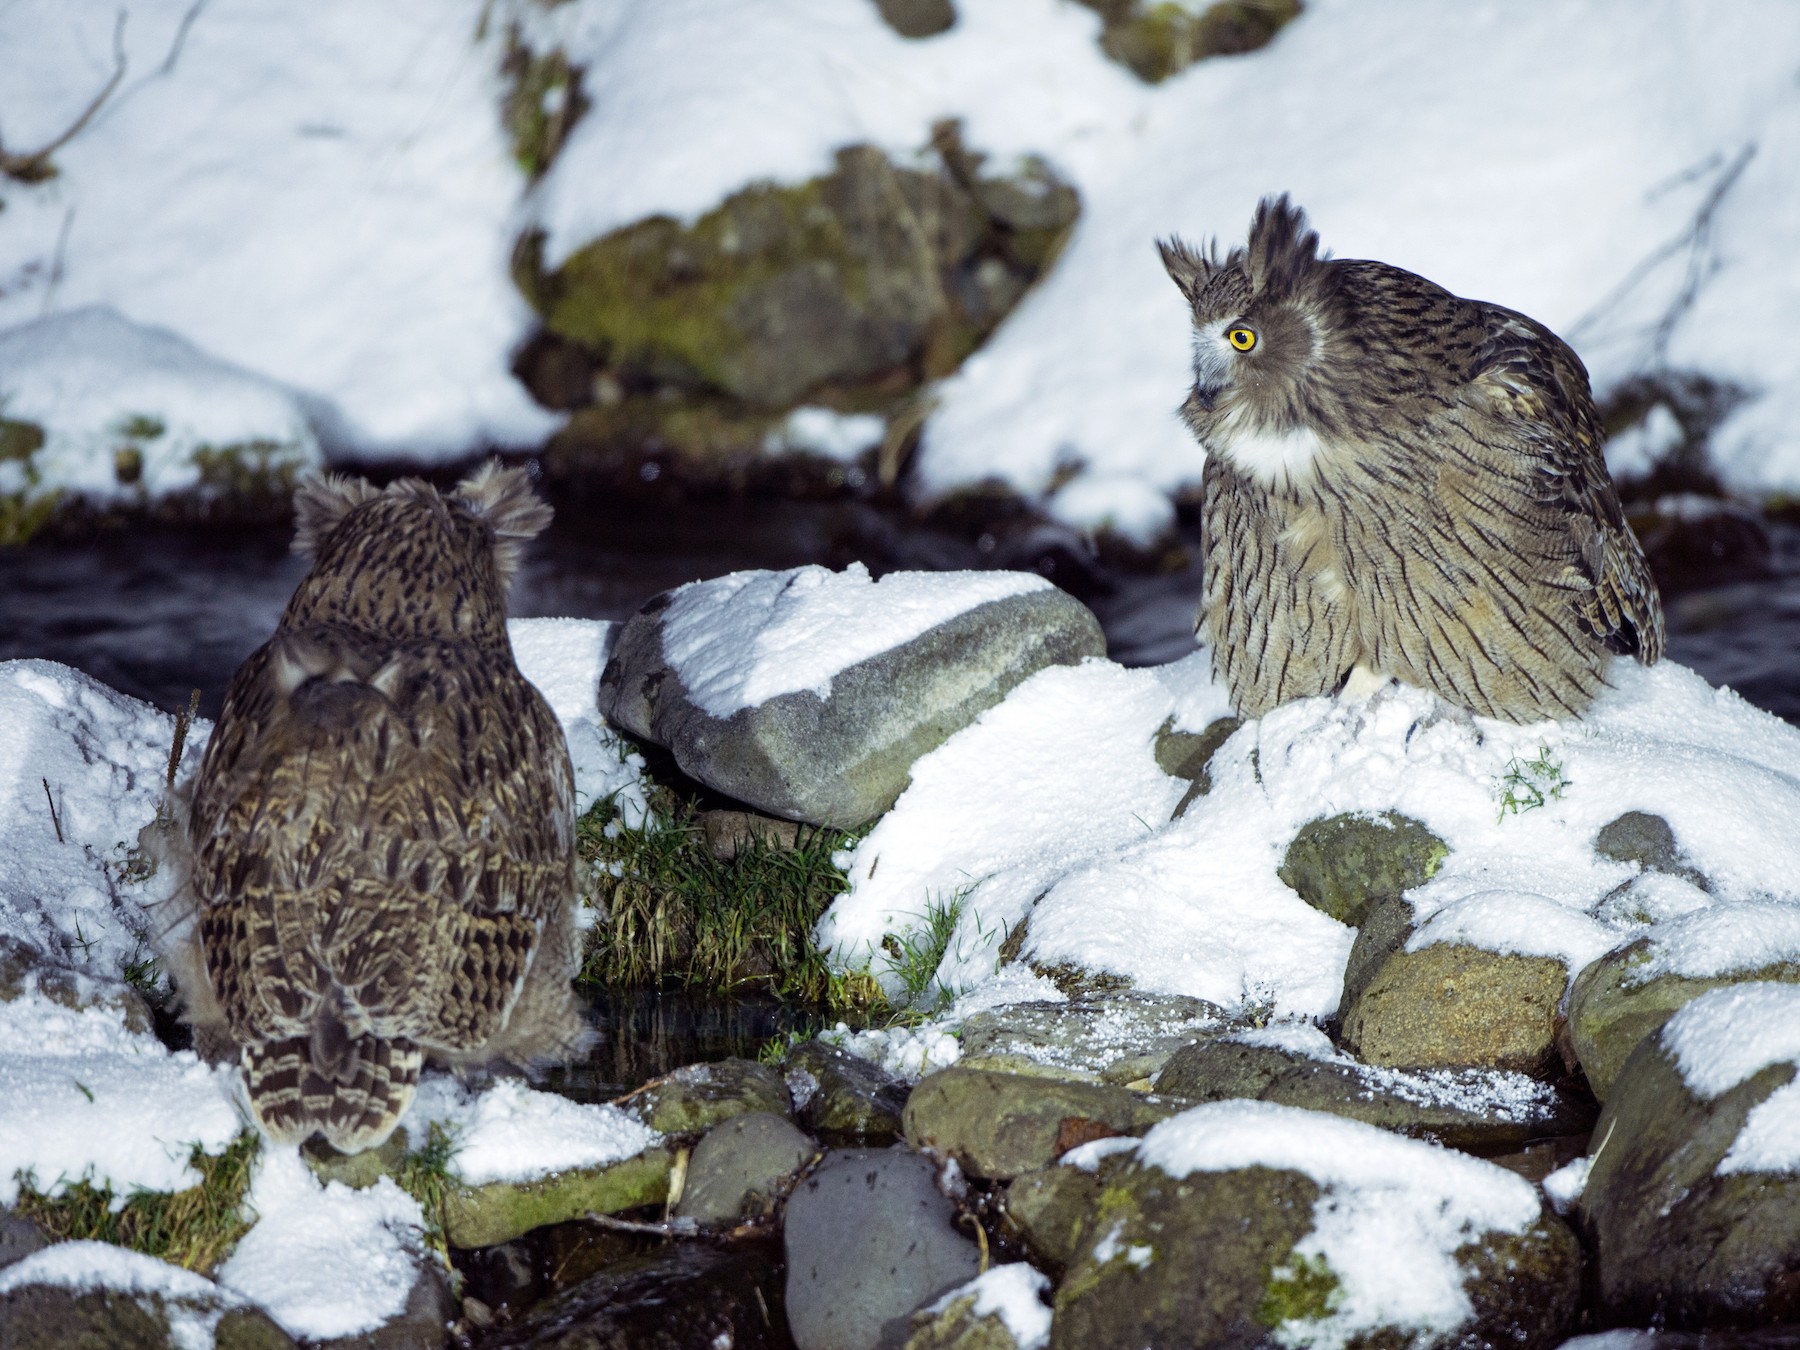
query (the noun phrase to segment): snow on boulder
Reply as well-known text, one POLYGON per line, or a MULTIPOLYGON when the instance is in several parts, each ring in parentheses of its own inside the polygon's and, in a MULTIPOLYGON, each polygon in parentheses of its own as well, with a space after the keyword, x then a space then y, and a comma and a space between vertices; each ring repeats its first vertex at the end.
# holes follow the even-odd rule
MULTIPOLYGON (((858 846, 848 869, 850 886, 821 921, 820 938, 841 965, 880 964, 882 937, 915 931, 936 906, 959 914, 937 973, 940 986, 958 992, 983 984, 1008 962, 1126 979, 1141 990, 1190 995, 1229 1009, 1260 1006, 1277 1016, 1325 1018, 1337 1010, 1355 932, 1308 904, 1279 875, 1290 845, 1309 824, 1348 813, 1397 813, 1419 822, 1449 849, 1431 879, 1404 892, 1395 950, 1416 958, 1437 947, 1498 954, 1551 978, 1543 999, 1600 954, 1643 933, 1654 915, 1606 903, 1640 868, 1595 851, 1600 831, 1629 811, 1658 814, 1713 892, 1688 887, 1690 905, 1741 901, 1800 906, 1800 839, 1768 824, 1800 815, 1800 732, 1667 660, 1653 668, 1618 662, 1607 688, 1583 719, 1518 726, 1462 716, 1422 690, 1393 684, 1370 699, 1299 699, 1237 729, 1211 757, 1209 791, 1169 818, 1186 785, 1156 767, 1152 742, 1161 723, 1198 731, 1228 709, 1202 655, 1152 672, 1102 663, 1041 673, 912 767, 912 786, 858 846)), ((1444 1014, 1421 1004, 1415 1022, 1444 1014)))
POLYGON ((564 731, 574 772, 577 812, 585 812, 597 801, 608 800, 629 827, 640 827, 649 811, 642 780, 643 757, 630 750, 600 718, 595 701, 601 669, 617 626, 609 622, 564 618, 510 619, 507 631, 520 672, 543 694, 564 731))
POLYGON ((1573 1317, 1580 1285, 1580 1250, 1572 1232, 1543 1210, 1532 1184, 1490 1163, 1357 1122, 1264 1102, 1231 1101, 1196 1107, 1152 1128, 1131 1154, 1110 1160, 1106 1184, 1057 1293, 1052 1344, 1094 1348, 1265 1343, 1341 1347, 1371 1340, 1424 1347, 1469 1344, 1555 1345, 1573 1317))
POLYGON ((1785 983, 1752 982, 1706 992, 1672 1015, 1659 1033, 1642 1039, 1620 1071, 1592 1136, 1578 1212, 1592 1235, 1599 1303, 1609 1321, 1677 1327, 1765 1324, 1792 1316, 1791 1272, 1800 1261, 1800 1002, 1800 989, 1785 983))
POLYGON ((653 598, 624 626, 601 678, 599 709, 615 726, 670 748, 682 770, 708 785, 772 814, 844 829, 860 825, 886 809, 905 786, 912 764, 1037 670, 1104 653, 1104 636, 1087 608, 1034 573, 893 573, 876 581, 860 563, 838 574, 814 565, 781 572, 750 571, 684 586, 653 598))
POLYGON ((318 441, 293 395, 272 381, 212 357, 176 333, 134 323, 107 306, 91 306, 30 321, 0 332, 0 500, 19 518, 11 533, 21 539, 61 494, 105 505, 153 502, 179 493, 212 500, 286 490, 296 472, 320 462, 318 441))

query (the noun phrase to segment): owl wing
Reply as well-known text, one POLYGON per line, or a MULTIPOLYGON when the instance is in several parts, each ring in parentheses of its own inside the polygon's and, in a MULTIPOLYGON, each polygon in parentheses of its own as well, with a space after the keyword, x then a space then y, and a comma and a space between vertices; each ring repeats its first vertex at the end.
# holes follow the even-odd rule
POLYGON ((235 678, 202 771, 190 824, 206 962, 233 1033, 246 1042, 312 1034, 321 1008, 342 994, 349 1021, 378 1035, 456 1050, 478 1046, 504 1022, 549 916, 573 901, 573 783, 562 733, 540 695, 518 674, 508 651, 467 643, 390 644, 323 627, 284 633, 250 659, 235 678))
POLYGON ((1574 352, 1546 328, 1522 314, 1484 304, 1491 337, 1477 356, 1478 367, 1464 409, 1487 421, 1487 434, 1505 437, 1532 461, 1533 471, 1524 488, 1532 504, 1567 528, 1569 563, 1580 580, 1572 605, 1577 626, 1612 652, 1654 664, 1664 649, 1664 621, 1659 594, 1637 539, 1626 520, 1603 457, 1604 431, 1592 401, 1586 370, 1574 352))

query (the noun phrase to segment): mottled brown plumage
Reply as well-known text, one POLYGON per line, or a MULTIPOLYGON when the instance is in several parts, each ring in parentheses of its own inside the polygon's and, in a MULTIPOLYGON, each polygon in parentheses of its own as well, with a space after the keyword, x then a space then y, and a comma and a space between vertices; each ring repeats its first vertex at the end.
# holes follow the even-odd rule
POLYGON ((1208 455, 1203 477, 1206 580, 1199 627, 1239 712, 1255 717, 1292 698, 1336 692, 1358 670, 1419 685, 1476 714, 1516 721, 1580 714, 1593 698, 1615 653, 1653 664, 1664 647, 1660 599, 1603 463, 1603 432, 1580 359, 1541 323, 1497 305, 1460 298, 1418 276, 1379 262, 1324 259, 1302 213, 1283 197, 1260 204, 1247 243, 1222 259, 1175 241, 1161 246, 1166 267, 1194 309, 1195 383, 1182 412, 1208 455))
POLYGON ((323 479, 300 489, 295 549, 313 558, 273 637, 238 670, 184 807, 184 858, 192 915, 176 931, 174 970, 203 1049, 237 1048, 248 1076, 251 1105, 271 1138, 297 1141, 317 1132, 346 1152, 385 1140, 410 1102, 425 1059, 465 1070, 499 1061, 522 1065, 579 1051, 588 1037, 569 986, 577 964, 573 781, 564 735, 545 701, 517 670, 505 628, 505 592, 523 546, 550 518, 522 471, 492 464, 446 495, 414 479, 378 491, 360 480, 323 479))

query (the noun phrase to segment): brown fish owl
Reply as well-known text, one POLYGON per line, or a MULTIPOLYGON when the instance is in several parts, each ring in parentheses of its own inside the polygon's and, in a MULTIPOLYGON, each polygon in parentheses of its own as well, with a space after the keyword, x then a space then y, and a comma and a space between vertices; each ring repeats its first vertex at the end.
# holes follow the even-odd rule
POLYGON ((1199 620, 1219 675, 1241 714, 1255 717, 1292 698, 1334 693, 1350 680, 1391 677, 1425 688, 1473 713, 1516 722, 1580 714, 1593 699, 1615 654, 1655 663, 1665 641, 1660 599, 1602 460, 1603 432, 1580 359, 1541 323, 1497 305, 1460 298, 1416 275, 1380 262, 1321 258, 1316 235, 1285 196, 1260 203, 1246 244, 1222 259, 1175 241, 1160 246, 1164 263, 1193 308, 1195 382, 1182 412, 1207 453, 1203 482, 1204 598, 1199 620))
POLYGON ((522 471, 491 464, 445 495, 414 479, 378 491, 364 481, 327 477, 298 491, 295 549, 313 560, 272 637, 237 672, 185 804, 185 865, 192 916, 177 932, 173 968, 203 1051, 238 1049, 257 1120, 275 1141, 302 1141, 316 1132, 347 1153, 380 1144, 407 1110, 425 1059, 462 1071, 501 1061, 521 1066, 579 1051, 589 1039, 569 985, 577 964, 573 778, 564 736, 546 701, 517 669, 505 627, 505 593, 524 546, 551 516, 522 471))

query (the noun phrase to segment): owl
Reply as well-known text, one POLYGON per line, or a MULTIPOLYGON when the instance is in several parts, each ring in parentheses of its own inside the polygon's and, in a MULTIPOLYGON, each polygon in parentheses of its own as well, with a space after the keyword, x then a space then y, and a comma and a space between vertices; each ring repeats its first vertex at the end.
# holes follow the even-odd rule
POLYGON ((1246 245, 1221 258, 1174 240, 1160 245, 1165 267, 1192 307, 1195 381, 1181 412, 1207 454, 1203 478, 1204 601, 1196 627, 1209 643, 1215 670, 1241 714, 1255 717, 1288 700, 1399 680, 1428 689, 1471 713, 1516 722, 1581 714, 1594 697, 1615 654, 1654 664, 1665 642, 1660 599, 1601 457, 1604 436, 1581 360, 1541 323, 1497 305, 1461 298, 1416 275, 1380 262, 1324 258, 1302 212, 1282 196, 1259 204, 1246 245))
POLYGON ((271 638, 239 668, 174 828, 188 910, 166 953, 202 1052, 240 1056, 253 1112, 275 1142, 302 1141, 316 1133, 346 1153, 385 1141, 411 1101, 426 1059, 462 1072, 501 1062, 523 1067, 581 1052, 589 1038, 570 986, 578 961, 573 778, 564 736, 547 703, 517 669, 505 626, 505 594, 525 545, 550 519, 523 471, 490 464, 446 495, 415 479, 379 491, 363 481, 332 477, 305 483, 297 493, 295 550, 312 561, 271 638))

